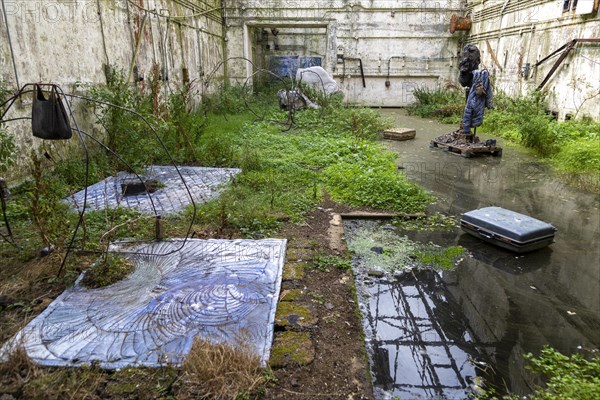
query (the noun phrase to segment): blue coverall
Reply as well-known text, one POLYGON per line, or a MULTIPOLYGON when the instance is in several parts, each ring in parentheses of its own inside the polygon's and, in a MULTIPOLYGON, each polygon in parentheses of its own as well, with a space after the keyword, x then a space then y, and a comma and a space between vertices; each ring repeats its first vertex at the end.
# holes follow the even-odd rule
POLYGON ((493 108, 493 100, 491 84, 490 83, 488 70, 483 70, 475 70, 472 72, 473 76, 472 84, 468 95, 467 102, 464 112, 463 119, 463 130, 465 134, 471 134, 470 129, 482 125, 485 107, 489 109, 493 108), (483 96, 477 96, 476 89, 478 82, 482 83, 485 93, 483 96))

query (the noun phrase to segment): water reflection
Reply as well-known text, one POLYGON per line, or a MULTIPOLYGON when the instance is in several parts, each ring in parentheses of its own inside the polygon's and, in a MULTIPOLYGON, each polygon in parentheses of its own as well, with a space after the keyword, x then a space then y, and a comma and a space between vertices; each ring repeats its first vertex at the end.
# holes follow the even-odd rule
POLYGON ((377 283, 365 288, 370 299, 365 310, 365 327, 372 339, 370 343, 372 353, 374 384, 381 397, 398 396, 403 399, 434 398, 465 399, 470 389, 470 385, 477 374, 475 360, 480 359, 481 355, 458 308, 447 295, 447 290, 439 275, 432 271, 415 271, 403 275, 399 282, 391 283, 377 283))

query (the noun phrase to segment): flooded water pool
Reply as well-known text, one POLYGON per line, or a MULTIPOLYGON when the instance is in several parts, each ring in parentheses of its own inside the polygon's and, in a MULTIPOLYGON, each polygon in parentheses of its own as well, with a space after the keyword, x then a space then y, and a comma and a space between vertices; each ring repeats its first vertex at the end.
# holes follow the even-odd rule
POLYGON ((353 266, 357 291, 370 360, 376 398, 385 399, 430 399, 434 398, 465 399, 486 372, 480 367, 488 365, 486 354, 476 341, 458 305, 454 300, 439 271, 425 267, 414 255, 423 251, 418 243, 400 235, 399 231, 387 223, 375 221, 350 221, 345 222, 344 226, 349 247, 354 253, 353 266), (385 273, 381 278, 373 269, 385 273))
MULTIPOLYGON (((428 147, 432 137, 451 131, 455 127, 408 116, 397 110, 384 110, 383 113, 395 118, 397 127, 417 128, 416 140, 401 142, 386 141, 386 146, 399 154, 398 164, 410 179, 430 190, 439 199, 429 210, 458 218, 464 212, 488 206, 500 206, 550 223, 558 228, 554 245, 522 256, 493 246, 461 232, 459 228, 432 232, 395 232, 417 242, 466 247, 469 254, 455 270, 438 272, 419 278, 417 288, 414 279, 392 283, 371 282, 366 288, 372 298, 380 298, 377 308, 398 316, 401 311, 414 313, 414 322, 408 321, 389 329, 388 324, 376 324, 376 328, 385 327, 381 332, 398 329, 415 334, 421 332, 420 320, 435 339, 439 336, 443 351, 404 348, 400 336, 391 343, 372 345, 373 358, 388 358, 389 374, 374 371, 376 387, 382 399, 392 395, 411 399, 393 386, 412 387, 412 398, 459 398, 474 376, 482 376, 500 391, 507 390, 520 394, 529 393, 536 381, 526 369, 523 354, 531 352, 537 355, 544 345, 549 345, 566 354, 594 351, 600 346, 600 223, 599 196, 574 189, 563 184, 555 177, 550 167, 541 163, 522 149, 501 144, 504 148, 503 157, 464 158, 428 147), (434 379, 433 369, 443 371, 440 377, 452 377, 445 390, 414 390, 418 386, 428 386, 434 379), (476 371, 477 361, 488 364, 493 374, 476 371), (407 305, 419 289, 420 306, 407 305), (458 375, 452 361, 464 368, 458 375), (443 361, 434 360, 439 355, 443 361)), ((375 315, 370 300, 363 310, 364 315, 375 315)))

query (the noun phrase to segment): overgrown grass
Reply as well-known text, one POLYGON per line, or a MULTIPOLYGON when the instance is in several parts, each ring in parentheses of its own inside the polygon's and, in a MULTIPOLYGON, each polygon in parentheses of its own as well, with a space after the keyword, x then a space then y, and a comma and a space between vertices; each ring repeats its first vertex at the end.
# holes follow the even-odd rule
POLYGON ((235 347, 225 343, 214 344, 206 340, 196 339, 183 365, 183 372, 180 378, 177 399, 212 399, 216 400, 249 399, 259 397, 257 392, 265 381, 266 377, 260 363, 260 359, 256 353, 242 345, 235 347))
POLYGON ((296 125, 292 130, 282 130, 281 125, 269 121, 283 120, 284 113, 273 112, 267 121, 252 122, 252 115, 247 114, 228 116, 226 120, 219 116, 209 117, 206 133, 200 143, 206 150, 202 157, 213 166, 239 166, 243 171, 221 196, 200 209, 202 223, 219 223, 219 229, 235 229, 244 234, 266 234, 276 229, 282 220, 300 221, 322 198, 323 191, 327 191, 334 200, 354 206, 382 208, 400 211, 421 211, 431 199, 429 195, 397 172, 393 154, 385 151, 381 145, 373 140, 388 124, 373 110, 336 107, 319 110, 305 110, 295 115, 296 125))
POLYGON ((600 123, 587 118, 559 122, 553 119, 547 113, 547 104, 542 94, 536 92, 526 97, 516 98, 509 98, 503 94, 497 95, 496 108, 486 115, 482 128, 482 132, 498 135, 512 141, 533 149, 538 155, 547 159, 565 179, 574 185, 593 192, 600 193, 600 123))

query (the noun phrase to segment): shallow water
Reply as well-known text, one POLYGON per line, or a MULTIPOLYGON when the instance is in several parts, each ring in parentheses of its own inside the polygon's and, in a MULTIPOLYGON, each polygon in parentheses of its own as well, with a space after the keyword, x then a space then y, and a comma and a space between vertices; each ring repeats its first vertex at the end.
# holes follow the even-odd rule
POLYGON ((371 221, 346 221, 344 225, 349 246, 355 254, 353 266, 357 291, 374 383, 376 398, 429 399, 434 398, 465 399, 479 376, 485 374, 477 368, 477 362, 484 363, 487 357, 475 340, 462 313, 459 305, 455 303, 441 274, 431 269, 420 269, 412 267, 418 263, 408 256, 415 248, 392 227, 383 222, 371 221), (383 269, 387 272, 384 278, 372 278, 369 273, 374 267, 383 269), (398 265, 391 265, 393 260, 398 260, 398 265), (393 252, 395 257, 385 257, 393 252))
MULTIPOLYGON (((418 132, 415 140, 400 142, 386 141, 386 146, 399 154, 398 164, 410 179, 422 185, 437 196, 438 202, 429 210, 459 217, 462 212, 489 206, 500 206, 553 224, 558 229, 554 245, 521 256, 481 241, 456 229, 445 232, 408 232, 408 236, 414 240, 447 246, 459 244, 471 253, 455 271, 440 273, 438 288, 442 286, 445 302, 453 305, 456 320, 464 321, 470 338, 456 337, 456 344, 473 342, 495 371, 492 383, 500 389, 507 388, 516 393, 528 393, 536 381, 524 368, 523 354, 529 352, 537 354, 544 345, 550 345, 564 353, 595 351, 600 345, 600 222, 599 197, 564 185, 553 174, 551 169, 520 148, 508 146, 500 140, 499 145, 504 146, 503 157, 464 158, 428 147, 432 137, 454 130, 452 126, 408 116, 401 110, 382 110, 396 120, 396 126, 415 128, 418 132)), ((399 307, 400 295, 386 301, 399 307)), ((441 395, 436 392, 416 398, 430 398, 441 395)), ((411 360, 410 355, 399 352, 399 358, 411 360)), ((400 376, 411 374, 406 364, 400 376)), ((453 393, 443 391, 442 396, 453 398, 453 393)))

